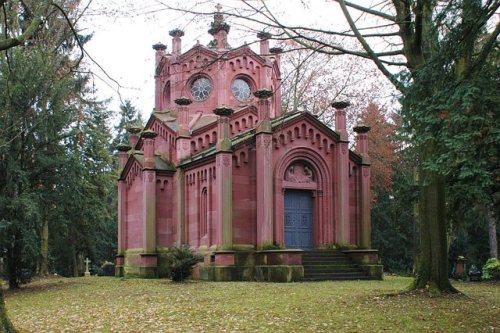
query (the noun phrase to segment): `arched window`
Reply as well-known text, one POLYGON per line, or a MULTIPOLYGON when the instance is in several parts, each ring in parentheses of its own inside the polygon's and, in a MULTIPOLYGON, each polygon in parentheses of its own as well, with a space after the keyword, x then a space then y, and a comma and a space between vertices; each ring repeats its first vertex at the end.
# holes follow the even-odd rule
POLYGON ((200 201, 200 215, 199 222, 200 224, 199 229, 200 233, 200 237, 203 237, 207 235, 208 231, 208 196, 207 189, 208 188, 204 187, 201 192, 200 201))

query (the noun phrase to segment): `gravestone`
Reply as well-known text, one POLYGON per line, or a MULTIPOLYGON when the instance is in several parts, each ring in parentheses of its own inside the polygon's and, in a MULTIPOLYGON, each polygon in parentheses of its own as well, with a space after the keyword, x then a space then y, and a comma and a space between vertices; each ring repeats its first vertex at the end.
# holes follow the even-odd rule
POLYGON ((87 257, 84 261, 84 262, 86 266, 84 274, 85 277, 89 277, 90 275, 89 267, 89 263, 91 262, 87 257))

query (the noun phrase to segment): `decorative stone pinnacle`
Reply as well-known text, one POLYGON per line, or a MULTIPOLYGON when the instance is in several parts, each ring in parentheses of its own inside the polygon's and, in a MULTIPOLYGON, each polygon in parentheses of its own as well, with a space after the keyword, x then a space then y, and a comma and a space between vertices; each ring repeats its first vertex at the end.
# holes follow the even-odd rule
POLYGON ((254 95, 254 96, 260 99, 266 99, 272 97, 274 93, 270 90, 265 88, 262 88, 257 90, 253 93, 254 95))
POLYGON ((209 34, 214 35, 223 30, 227 33, 229 33, 230 27, 230 25, 225 22, 224 19, 223 13, 220 11, 223 7, 219 4, 218 3, 216 7, 217 11, 214 14, 214 20, 215 21, 211 22, 211 26, 209 30, 208 29, 209 34))
POLYGON ((266 40, 271 38, 273 36, 268 32, 260 31, 262 32, 257 33, 257 38, 261 39, 262 40, 266 40))
POLYGON ((192 100, 187 97, 183 96, 182 96, 174 100, 174 101, 177 105, 184 106, 190 105, 192 102, 192 100))
POLYGON ((165 50, 167 48, 166 45, 163 44, 159 42, 155 44, 151 47, 156 51, 165 50))
POLYGON ((130 150, 131 150, 132 147, 129 145, 125 143, 120 143, 115 147, 118 151, 122 152, 126 152, 130 150))
POLYGON ((366 133, 370 131, 371 127, 366 125, 360 124, 362 125, 358 125, 353 128, 354 132, 361 134, 366 133))
POLYGON ((336 101, 331 103, 331 106, 336 109, 344 109, 350 106, 350 102, 348 101, 336 101))
POLYGON ((272 54, 279 54, 283 53, 283 48, 279 47, 273 47, 268 51, 272 54))
POLYGON ((156 137, 157 135, 158 134, 154 131, 150 129, 146 129, 148 130, 144 130, 141 134, 142 139, 143 138, 147 138, 152 139, 156 137))
POLYGON ((172 37, 180 37, 184 36, 184 31, 178 28, 174 29, 170 31, 169 30, 169 35, 172 37))
POLYGON ((228 117, 232 115, 234 111, 234 110, 229 107, 228 107, 224 105, 218 107, 213 110, 214 114, 215 114, 222 117, 228 117))
POLYGON ((131 125, 126 128, 127 132, 128 132, 132 134, 137 134, 141 132, 142 129, 143 128, 137 125, 131 125))

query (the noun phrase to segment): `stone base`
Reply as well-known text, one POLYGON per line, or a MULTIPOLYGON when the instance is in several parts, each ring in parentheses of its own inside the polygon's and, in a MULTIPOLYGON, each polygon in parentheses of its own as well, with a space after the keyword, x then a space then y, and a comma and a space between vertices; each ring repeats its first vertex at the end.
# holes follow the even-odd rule
POLYGON ((383 280, 383 265, 379 264, 359 264, 360 267, 366 274, 374 279, 379 280, 383 280))
POLYGON ((253 281, 253 268, 246 266, 219 266, 211 265, 209 266, 201 266, 196 269, 198 271, 193 273, 193 278, 198 278, 202 280, 209 281, 214 281, 218 282, 227 281, 253 281))
POLYGON ((122 266, 115 266, 115 277, 123 277, 125 276, 124 267, 122 266))
POLYGON ((158 278, 158 272, 157 267, 139 267, 139 277, 142 278, 158 278))
POLYGON ((381 280, 383 279, 383 266, 380 262, 378 254, 378 250, 372 249, 363 249, 359 250, 346 250, 341 252, 349 256, 351 260, 360 266, 366 274, 374 279, 381 280))
POLYGON ((255 281, 278 282, 286 282, 299 281, 303 278, 304 272, 302 264, 302 250, 273 250, 269 251, 216 251, 205 256, 203 263, 196 266, 193 272, 193 278, 209 281, 255 281))
POLYGON ((136 277, 139 278, 159 278, 159 269, 158 265, 160 260, 160 255, 157 253, 146 253, 142 252, 142 249, 134 249, 126 252, 122 260, 117 260, 117 265, 115 269, 115 276, 121 277, 132 278, 136 277), (123 263, 123 266, 118 265, 118 263, 123 263))
POLYGON ((302 265, 273 265, 269 266, 255 266, 255 278, 257 281, 270 282, 294 282, 301 281, 304 276, 304 269, 302 265))
POLYGON ((122 255, 117 255, 115 258, 115 277, 123 277, 125 273, 124 272, 125 257, 122 255))

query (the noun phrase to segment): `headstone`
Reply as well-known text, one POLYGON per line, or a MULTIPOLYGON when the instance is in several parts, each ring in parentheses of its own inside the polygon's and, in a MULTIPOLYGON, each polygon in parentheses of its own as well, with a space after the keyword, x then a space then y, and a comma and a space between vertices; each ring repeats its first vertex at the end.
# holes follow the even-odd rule
POLYGON ((471 267, 469 271, 469 280, 472 281, 481 281, 481 272, 479 271, 475 265, 471 265, 471 267))
POLYGON ((115 264, 111 262, 105 261, 101 267, 99 275, 104 276, 114 276, 115 274, 115 264))
POLYGON ((90 275, 89 267, 89 263, 91 262, 87 257, 84 261, 86 265, 86 268, 84 274, 85 277, 89 277, 90 275))

